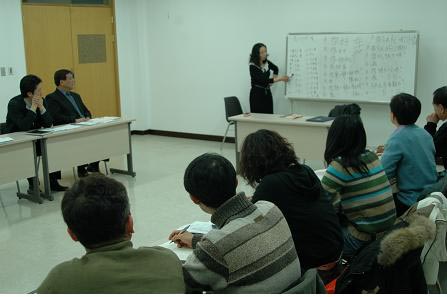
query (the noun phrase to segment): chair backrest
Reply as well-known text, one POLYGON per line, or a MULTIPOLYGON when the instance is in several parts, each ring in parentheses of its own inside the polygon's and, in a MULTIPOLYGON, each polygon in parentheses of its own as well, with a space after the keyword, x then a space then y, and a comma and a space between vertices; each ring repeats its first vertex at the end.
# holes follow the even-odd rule
POLYGON ((230 117, 242 114, 243 113, 242 108, 240 102, 238 98, 234 96, 230 97, 225 97, 224 99, 225 105, 226 119, 229 123, 229 117, 230 117))
POLYGON ((0 134, 6 134, 6 123, 0 123, 0 134))
POLYGON ((325 287, 318 274, 316 269, 308 269, 305 273, 297 282, 294 286, 286 290, 281 294, 322 294, 326 293, 325 287))

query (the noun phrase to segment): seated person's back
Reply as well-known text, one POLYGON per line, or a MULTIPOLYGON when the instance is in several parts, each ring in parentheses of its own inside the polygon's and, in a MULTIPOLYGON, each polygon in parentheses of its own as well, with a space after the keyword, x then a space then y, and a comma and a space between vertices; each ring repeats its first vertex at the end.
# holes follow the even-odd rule
POLYGON ((218 227, 203 236, 175 232, 169 237, 180 245, 194 248, 193 254, 187 259, 183 267, 186 285, 192 292, 211 291, 218 293, 281 293, 294 284, 300 277, 300 265, 289 228, 285 219, 280 210, 270 202, 262 201, 252 204, 243 193, 236 194, 237 179, 235 170, 229 161, 219 155, 205 154, 195 159, 187 168, 185 174, 185 188, 191 194, 191 199, 205 211, 212 214, 211 221, 218 227))
POLYGON ((337 261, 342 254, 343 238, 337 215, 325 194, 320 181, 312 169, 305 165, 300 165, 291 145, 277 133, 266 130, 260 130, 246 137, 241 153, 241 175, 253 186, 257 186, 252 201, 267 200, 277 205, 284 215, 289 225, 303 270, 320 267, 337 261))
POLYGON ((335 119, 328 133, 325 154, 325 160, 329 165, 322 180, 323 187, 329 194, 333 205, 340 218, 344 233, 344 255, 349 257, 354 256, 359 249, 375 238, 375 234, 383 232, 392 227, 396 217, 395 207, 391 187, 383 167, 375 153, 366 150, 366 132, 360 117, 355 115, 353 116, 341 116, 335 119))
POLYGON ((159 247, 152 248, 146 247, 135 249, 132 245, 131 238, 133 231, 133 220, 131 214, 126 190, 122 184, 110 178, 99 175, 93 175, 77 181, 70 190, 66 192, 62 202, 62 211, 64 219, 68 226, 68 231, 73 240, 78 241, 86 248, 87 253, 82 257, 71 260, 58 265, 52 270, 37 290, 37 293, 56 293, 60 294, 75 293, 80 294, 109 293, 183 293, 185 289, 180 262, 176 255, 169 250, 159 247))
POLYGON ((413 204, 417 202, 418 197, 425 187, 434 184, 437 180, 435 157, 435 148, 432 137, 423 129, 415 125, 421 111, 421 105, 419 100, 414 96, 407 94, 400 94, 393 97, 390 104, 392 121, 397 128, 387 142, 382 158, 382 163, 395 193, 395 200, 398 217, 400 215, 413 204))

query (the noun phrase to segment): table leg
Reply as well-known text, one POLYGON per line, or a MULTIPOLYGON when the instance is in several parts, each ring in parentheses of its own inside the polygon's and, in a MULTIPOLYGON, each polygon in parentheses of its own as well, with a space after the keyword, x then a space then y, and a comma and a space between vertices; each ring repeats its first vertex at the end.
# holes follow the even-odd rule
POLYGON ((38 175, 39 169, 37 152, 36 149, 37 141, 33 141, 33 148, 34 170, 35 174, 33 178, 34 183, 33 184, 33 194, 30 195, 30 194, 18 192, 17 195, 19 199, 27 199, 33 202, 35 202, 41 204, 44 202, 40 196, 39 183, 38 175))
POLYGON ((239 144, 238 141, 238 123, 239 122, 235 121, 235 156, 236 168, 236 172, 239 172, 239 168, 240 168, 239 164, 240 160, 240 153, 238 151, 239 144))
POLYGON ((130 123, 129 122, 128 127, 129 149, 129 153, 127 155, 127 171, 125 170, 111 168, 110 171, 112 174, 115 173, 128 175, 134 177, 136 176, 136 173, 134 172, 133 165, 132 143, 131 138, 131 134, 130 123))
POLYGON ((53 196, 52 195, 50 185, 49 170, 48 159, 47 148, 46 139, 41 139, 40 144, 41 148, 42 166, 43 170, 44 186, 44 197, 50 201, 54 200, 53 196))

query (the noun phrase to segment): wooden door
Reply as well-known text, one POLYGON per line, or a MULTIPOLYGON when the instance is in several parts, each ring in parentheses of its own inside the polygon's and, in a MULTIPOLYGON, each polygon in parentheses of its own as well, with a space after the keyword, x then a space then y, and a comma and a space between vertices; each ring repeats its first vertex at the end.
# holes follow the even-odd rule
POLYGON ((108 7, 71 7, 72 38, 74 63, 74 69, 77 88, 86 104, 94 116, 115 115, 119 115, 119 102, 117 94, 115 55, 115 46, 113 26, 113 15, 112 8, 108 7))
POLYGON ((73 69, 74 63, 73 64, 72 38, 70 20, 70 8, 62 6, 23 5, 22 9, 27 70, 27 74, 34 74, 40 77, 43 81, 43 94, 48 94, 54 91, 56 87, 54 83, 54 72, 58 69, 66 68, 67 69, 73 69))
POLYGON ((45 95, 55 90, 53 75, 56 70, 64 68, 72 70, 75 74, 76 84, 74 91, 80 94, 84 102, 95 117, 102 116, 120 115, 117 74, 113 13, 112 6, 82 6, 60 5, 24 5, 22 7, 27 66, 28 73, 36 74, 43 79, 45 95))

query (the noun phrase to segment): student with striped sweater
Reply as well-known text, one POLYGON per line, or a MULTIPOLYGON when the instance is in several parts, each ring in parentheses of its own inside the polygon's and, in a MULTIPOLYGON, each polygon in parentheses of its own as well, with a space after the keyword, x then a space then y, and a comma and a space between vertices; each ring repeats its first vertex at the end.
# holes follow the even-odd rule
POLYGON ((213 154, 205 154, 192 161, 186 170, 184 178, 184 185, 192 200, 196 204, 204 211, 211 214, 211 222, 215 224, 217 228, 202 236, 185 232, 175 231, 168 237, 181 247, 194 248, 193 254, 189 256, 183 266, 185 281, 188 292, 212 291, 218 293, 280 293, 291 287, 301 277, 300 265, 289 227, 281 211, 272 203, 265 201, 260 201, 254 204, 249 201, 243 193, 236 194, 237 181, 235 169, 229 161, 221 156, 213 154))
POLYGON ((386 174, 376 154, 366 150, 366 133, 360 116, 340 116, 335 119, 329 131, 326 146, 325 157, 328 167, 322 181, 323 187, 331 196, 333 206, 339 215, 344 230, 344 255, 349 257, 354 255, 357 250, 373 239, 376 234, 385 231, 393 225, 396 217, 396 212, 391 187, 386 174))

